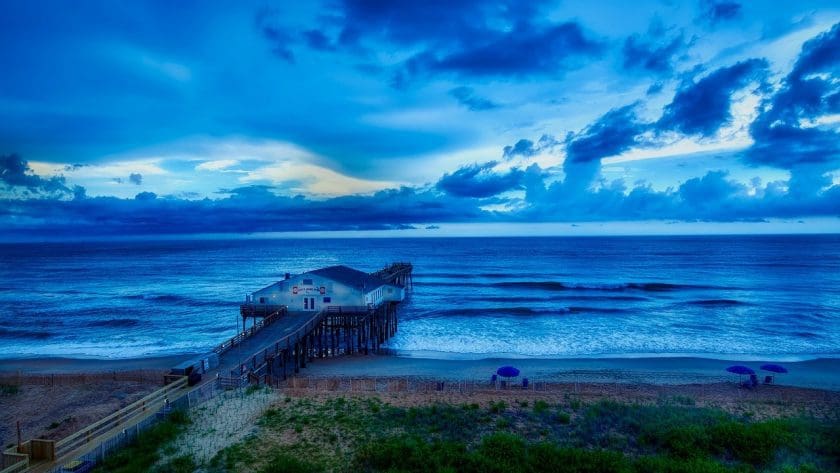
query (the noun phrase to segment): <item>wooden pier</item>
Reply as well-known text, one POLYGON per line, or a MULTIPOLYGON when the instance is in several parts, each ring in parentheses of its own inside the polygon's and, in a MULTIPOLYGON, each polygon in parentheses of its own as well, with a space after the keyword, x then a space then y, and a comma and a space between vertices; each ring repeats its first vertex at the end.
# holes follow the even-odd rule
MULTIPOLYGON (((239 386, 247 383, 272 385, 305 368, 308 363, 316 359, 358 353, 368 354, 378 352, 382 344, 395 334, 397 329, 397 302, 385 302, 377 306, 341 307, 329 306, 316 313, 297 313, 289 311, 284 307, 258 308, 251 304, 242 304, 240 311, 243 317, 264 317, 260 322, 255 322, 254 330, 249 329, 250 335, 224 343, 215 351, 221 355, 217 375, 221 384, 239 386)), ((370 275, 392 284, 411 290, 413 266, 409 263, 394 263, 370 275)))

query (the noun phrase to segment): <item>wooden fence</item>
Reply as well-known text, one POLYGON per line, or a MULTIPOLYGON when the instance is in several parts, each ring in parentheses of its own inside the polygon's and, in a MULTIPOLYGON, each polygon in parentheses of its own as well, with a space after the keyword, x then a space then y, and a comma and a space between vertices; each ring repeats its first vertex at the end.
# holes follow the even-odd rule
POLYGON ((111 371, 79 373, 65 373, 43 374, 19 372, 15 373, 0 373, 0 385, 11 385, 18 386, 27 385, 58 386, 77 385, 109 381, 128 382, 161 383, 166 370, 157 370, 149 369, 147 370, 111 371))

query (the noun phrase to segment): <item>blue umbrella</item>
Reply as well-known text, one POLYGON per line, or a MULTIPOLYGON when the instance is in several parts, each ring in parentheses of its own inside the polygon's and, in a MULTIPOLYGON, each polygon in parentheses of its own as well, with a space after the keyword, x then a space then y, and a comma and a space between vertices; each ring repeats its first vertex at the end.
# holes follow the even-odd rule
POLYGON ((776 364, 765 364, 760 367, 761 371, 762 370, 768 371, 776 373, 787 373, 788 371, 787 369, 780 365, 776 364))
POLYGON ((504 366, 497 369, 497 374, 505 378, 516 377, 520 374, 520 370, 514 367, 510 366, 504 366))
POLYGON ((755 374, 754 370, 748 367, 741 365, 734 365, 727 368, 726 367, 726 371, 740 375, 751 375, 755 374))

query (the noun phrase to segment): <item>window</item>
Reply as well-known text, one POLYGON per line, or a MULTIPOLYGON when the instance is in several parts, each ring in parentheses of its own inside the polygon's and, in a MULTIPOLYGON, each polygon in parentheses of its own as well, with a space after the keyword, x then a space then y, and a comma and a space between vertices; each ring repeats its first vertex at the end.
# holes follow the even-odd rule
POLYGON ((265 302, 265 297, 260 297, 259 299, 259 303, 262 304, 266 303, 265 302))
POLYGON ((305 285, 313 285, 313 280, 311 279, 303 279, 302 284, 305 285))
POLYGON ((390 294, 394 291, 393 290, 392 288, 388 288, 387 291, 388 294, 390 294))
POLYGON ((308 306, 309 299, 307 298, 305 298, 303 299, 304 303, 304 309, 307 310, 308 310, 309 307, 308 306))
POLYGON ((323 300, 324 303, 331 303, 331 297, 324 297, 323 300))

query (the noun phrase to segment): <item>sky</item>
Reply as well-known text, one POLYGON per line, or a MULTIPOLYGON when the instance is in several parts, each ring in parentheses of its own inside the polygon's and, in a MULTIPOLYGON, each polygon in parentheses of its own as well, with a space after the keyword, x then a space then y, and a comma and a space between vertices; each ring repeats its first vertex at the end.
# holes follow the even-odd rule
POLYGON ((647 233, 659 229, 837 232, 840 215, 840 3, 828 1, 678 1, 600 2, 478 0, 412 2, 341 0, 302 2, 14 1, 4 2, 0 35, 0 238, 12 239, 297 232, 347 232, 425 235, 480 233, 578 232, 580 228, 647 233))

